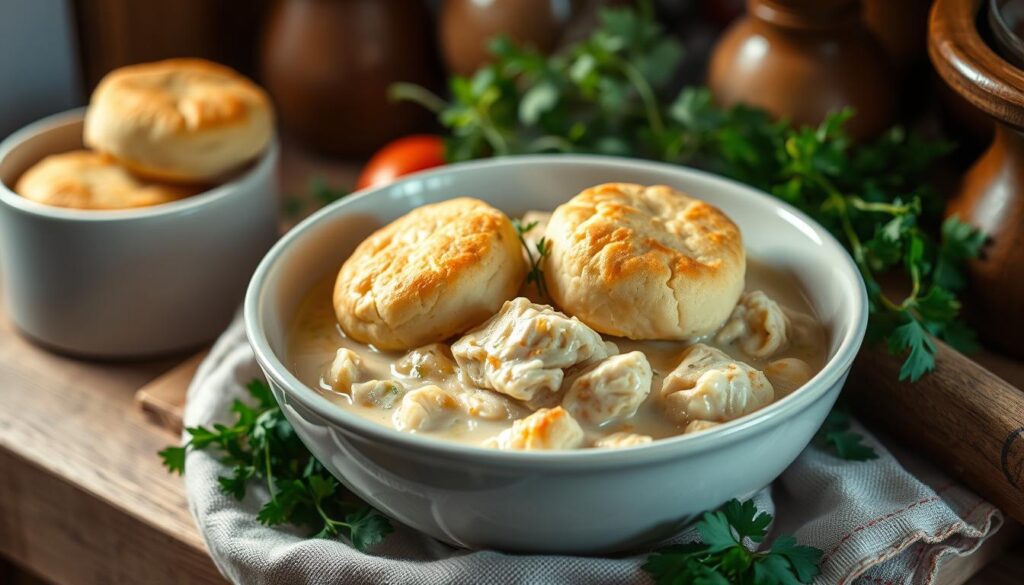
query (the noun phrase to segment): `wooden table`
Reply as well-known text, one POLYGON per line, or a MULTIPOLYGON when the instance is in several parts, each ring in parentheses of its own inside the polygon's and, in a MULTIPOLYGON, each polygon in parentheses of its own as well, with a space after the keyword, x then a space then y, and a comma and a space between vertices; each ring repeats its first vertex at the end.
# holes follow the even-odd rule
MULTIPOLYGON (((211 561, 189 513, 181 478, 165 473, 155 452, 179 438, 149 422, 132 401, 135 390, 189 356, 181 355, 155 361, 123 363, 85 361, 53 354, 17 334, 7 317, 0 312, 0 557, 54 584, 199 584, 224 582, 211 561)), ((293 155, 285 158, 283 177, 285 194, 303 193, 310 174, 324 173, 334 184, 352 184, 353 167, 332 165, 293 155)), ((1020 583, 1024 570, 1024 547, 1019 543, 968 582, 974 585, 1020 583)), ((985 354, 980 361, 1019 387, 1024 387, 1024 365, 985 354)), ((32 583, 37 581, 7 567, 0 561, 0 583, 32 583)))

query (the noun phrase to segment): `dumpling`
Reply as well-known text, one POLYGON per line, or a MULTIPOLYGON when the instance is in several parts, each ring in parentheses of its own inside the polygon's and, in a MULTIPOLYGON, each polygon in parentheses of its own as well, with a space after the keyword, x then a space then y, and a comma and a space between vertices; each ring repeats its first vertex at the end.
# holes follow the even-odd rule
POLYGON ((716 334, 715 342, 725 345, 735 343, 745 354, 756 358, 766 358, 772 356, 786 345, 789 320, 782 308, 762 291, 751 291, 743 294, 725 324, 716 334))
POLYGON ((603 437, 595 442, 595 447, 602 448, 623 448, 637 446, 651 443, 653 439, 649 436, 626 432, 616 432, 603 437))
POLYGON ((371 380, 366 382, 358 382, 351 385, 351 392, 353 403, 361 406, 390 409, 405 395, 405 388, 393 380, 371 380))
POLYGON ((725 422, 755 411, 773 401, 774 395, 773 387, 764 374, 747 364, 735 360, 721 351, 703 344, 695 344, 688 348, 681 363, 664 379, 661 392, 664 409, 669 418, 681 423, 694 420, 725 422))
POLYGON ((563 381, 564 369, 582 363, 606 358, 609 349, 598 334, 577 319, 568 317, 548 306, 535 304, 525 297, 520 297, 505 303, 501 310, 485 323, 467 334, 452 345, 452 354, 463 372, 475 385, 492 390, 523 401, 543 403, 545 399, 558 392, 563 381))
POLYGON ((439 343, 434 343, 410 351, 401 358, 393 365, 394 374, 404 377, 436 381, 442 381, 456 374, 456 366, 446 345, 439 343))
POLYGON ((525 408, 513 402, 506 397, 489 390, 479 389, 467 389, 460 392, 457 397, 463 410, 471 417, 494 421, 505 420, 518 418, 523 415, 525 408))
POLYGON ((640 405, 649 394, 652 380, 652 370, 645 355, 640 350, 609 357, 599 363, 573 380, 562 401, 563 407, 578 420, 597 425, 601 425, 613 420, 632 416, 640 405))
POLYGON ((578 423, 567 411, 560 407, 549 409, 541 409, 526 417, 515 421, 512 427, 503 431, 498 435, 484 442, 484 446, 508 450, 542 450, 573 449, 582 446, 584 439, 584 432, 578 423))
POLYGON ((348 393, 351 389, 352 384, 360 380, 362 374, 361 369, 362 362, 360 357, 353 351, 346 348, 338 348, 334 358, 328 366, 323 379, 337 392, 348 393))
POLYGON ((411 391, 405 394, 398 408, 391 419, 396 429, 404 431, 434 431, 447 428, 461 412, 461 405, 453 394, 435 385, 428 385, 411 391))
POLYGON ((783 358, 769 363, 764 369, 764 373, 776 391, 781 396, 787 395, 805 384, 813 377, 814 373, 809 364, 799 358, 783 358))

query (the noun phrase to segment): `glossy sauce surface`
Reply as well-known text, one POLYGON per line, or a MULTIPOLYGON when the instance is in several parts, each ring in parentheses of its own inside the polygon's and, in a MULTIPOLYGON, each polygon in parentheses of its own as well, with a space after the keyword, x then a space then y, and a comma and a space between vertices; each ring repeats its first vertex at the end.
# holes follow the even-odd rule
MULTIPOLYGON (((478 445, 511 426, 514 420, 528 415, 534 410, 519 402, 491 391, 477 389, 462 376, 452 377, 440 382, 403 378, 394 366, 404 352, 383 352, 347 337, 337 323, 331 299, 334 275, 329 275, 310 291, 297 311, 289 333, 288 365, 301 381, 318 390, 341 407, 392 429, 394 409, 360 405, 354 402, 349 394, 336 391, 325 376, 338 348, 348 348, 360 356, 365 379, 396 380, 410 390, 431 382, 456 395, 467 392, 484 392, 506 403, 509 417, 494 421, 467 415, 459 415, 446 429, 428 433, 441 438, 478 445)), ((638 350, 646 355, 654 374, 650 393, 633 416, 598 426, 581 423, 586 435, 585 445, 590 446, 600 438, 616 432, 638 433, 656 439, 682 434, 686 426, 672 422, 664 413, 659 394, 663 379, 679 364, 685 349, 693 343, 700 342, 716 347, 736 359, 762 371, 769 362, 783 358, 797 358, 806 362, 814 373, 820 371, 827 358, 827 343, 824 329, 812 315, 811 310, 798 284, 788 275, 748 259, 745 290, 762 290, 785 309, 797 332, 783 350, 767 359, 759 359, 746 355, 733 346, 716 344, 712 336, 692 341, 635 341, 604 336, 606 340, 614 343, 622 353, 638 350)), ((776 386, 775 400, 782 398, 788 390, 776 386)))

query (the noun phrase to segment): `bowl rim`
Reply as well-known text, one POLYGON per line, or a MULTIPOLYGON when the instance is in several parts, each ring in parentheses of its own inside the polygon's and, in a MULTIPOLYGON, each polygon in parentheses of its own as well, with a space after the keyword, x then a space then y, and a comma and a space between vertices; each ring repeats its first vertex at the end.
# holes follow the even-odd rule
MULTIPOLYGON (((249 163, 250 167, 227 181, 219 183, 204 191, 178 200, 145 207, 95 210, 64 207, 43 204, 18 195, 5 181, 0 180, 0 203, 22 212, 61 221, 114 222, 155 218, 190 213, 200 206, 208 204, 237 192, 239 187, 267 174, 277 163, 280 147, 275 135, 259 156, 249 163)), ((84 121, 85 106, 50 115, 27 125, 12 133, 0 143, 0 165, 15 150, 31 139, 74 123, 84 121)))
POLYGON ((630 465, 683 456, 724 446, 743 439, 764 427, 793 417, 827 394, 832 387, 843 382, 862 343, 867 325, 867 293, 861 277, 851 257, 838 241, 819 224, 801 211, 785 202, 744 184, 707 172, 675 164, 598 155, 523 155, 458 163, 414 174, 384 186, 363 190, 324 207, 298 224, 277 242, 265 256, 254 273, 246 294, 243 310, 246 335, 257 360, 269 380, 279 386, 284 393, 327 423, 366 439, 404 449, 411 449, 449 460, 469 459, 490 464, 517 467, 569 469, 630 465), (808 226, 841 263, 840 267, 859 287, 849 293, 852 318, 835 354, 811 380, 796 391, 755 412, 726 423, 708 432, 670 437, 626 449, 598 448, 550 451, 524 451, 491 449, 428 436, 405 433, 366 419, 341 408, 299 380, 273 351, 262 323, 262 301, 269 274, 285 251, 314 225, 334 220, 337 210, 364 198, 378 196, 404 183, 471 169, 570 164, 637 169, 686 175, 714 183, 721 188, 740 191, 776 208, 781 208, 808 226))

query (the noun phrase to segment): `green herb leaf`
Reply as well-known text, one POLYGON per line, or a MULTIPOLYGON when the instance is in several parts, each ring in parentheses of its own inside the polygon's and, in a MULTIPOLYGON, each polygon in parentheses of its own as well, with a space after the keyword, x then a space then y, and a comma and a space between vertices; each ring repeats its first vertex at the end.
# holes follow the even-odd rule
POLYGON ((889 348, 892 353, 898 355, 907 354, 904 363, 900 370, 899 379, 915 382, 922 376, 934 368, 934 355, 937 349, 928 331, 916 320, 912 320, 895 328, 889 339, 889 348))
POLYGON ((353 544, 358 550, 365 551, 381 541, 394 530, 389 520, 374 509, 369 507, 363 507, 345 516, 345 523, 349 525, 349 537, 353 544))
POLYGON ((306 449, 276 402, 269 386, 263 380, 252 380, 246 387, 252 402, 235 401, 231 408, 236 420, 232 425, 217 424, 211 429, 204 427, 192 427, 185 429, 191 438, 185 445, 168 447, 159 453, 169 472, 183 473, 187 449, 217 449, 220 453, 220 460, 231 467, 231 474, 218 479, 221 491, 239 500, 244 498, 252 481, 260 481, 266 484, 271 499, 258 510, 257 521, 270 526, 287 523, 307 528, 317 535, 326 537, 347 536, 358 550, 364 550, 384 538, 392 529, 387 518, 341 489, 339 482, 306 449))
POLYGON ((771 554, 783 557, 789 561, 790 566, 796 574, 796 578, 799 583, 810 583, 819 572, 819 565, 824 552, 819 549, 803 545, 798 545, 793 537, 786 535, 781 535, 772 542, 771 554))
POLYGON ((720 552, 736 546, 739 542, 727 517, 723 511, 706 512, 701 521, 696 526, 703 542, 708 548, 708 552, 720 552))
POLYGON ((877 452, 870 446, 865 444, 863 436, 851 430, 852 422, 848 413, 841 406, 836 406, 828 415, 825 421, 815 437, 815 442, 818 446, 832 450, 835 455, 844 460, 857 461, 873 460, 878 458, 877 452))
POLYGON ((183 446, 169 446, 157 453, 161 457, 163 465, 167 468, 170 473, 176 473, 180 475, 184 473, 185 460, 186 456, 186 448, 183 446))
POLYGON ((854 461, 864 461, 876 459, 878 456, 873 448, 863 443, 864 437, 857 433, 850 431, 832 431, 824 434, 824 439, 826 443, 834 449, 836 454, 842 459, 854 461))
POLYGON ((751 499, 741 503, 736 500, 730 500, 721 509, 728 522, 735 530, 740 538, 748 538, 755 542, 761 542, 765 536, 772 519, 771 515, 764 513, 759 513, 751 499))
POLYGON ((649 556, 642 567, 659 585, 674 585, 695 583, 721 585, 729 584, 770 585, 780 584, 793 585, 810 584, 818 574, 822 551, 813 547, 798 545, 793 537, 786 535, 778 536, 767 551, 751 551, 744 547, 740 539, 746 537, 757 543, 762 540, 772 519, 771 515, 757 510, 752 501, 741 502, 732 499, 717 511, 705 513, 695 526, 703 541, 667 547, 649 556))

